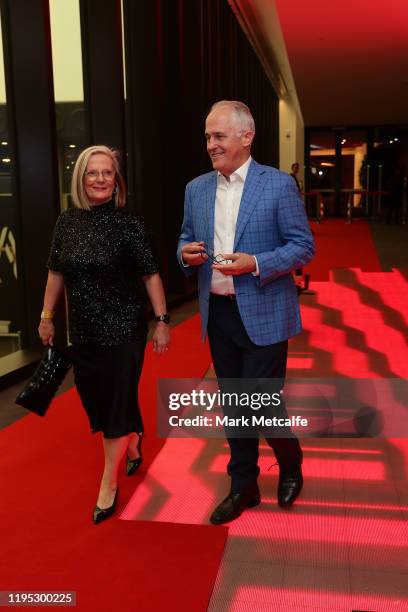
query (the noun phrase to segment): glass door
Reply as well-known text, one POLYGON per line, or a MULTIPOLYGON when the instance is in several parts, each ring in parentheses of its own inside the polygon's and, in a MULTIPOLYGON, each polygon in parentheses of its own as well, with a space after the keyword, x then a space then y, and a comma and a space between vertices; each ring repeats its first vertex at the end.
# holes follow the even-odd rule
POLYGON ((22 276, 20 266, 22 254, 19 232, 19 214, 17 202, 14 191, 14 153, 9 133, 8 108, 4 69, 2 30, 0 21, 0 358, 17 351, 23 348, 25 323, 22 276))
POLYGON ((370 166, 367 155, 367 130, 348 130, 343 132, 339 135, 341 148, 341 215, 364 216, 369 214, 369 210, 370 198, 369 193, 372 189, 370 171, 370 166))

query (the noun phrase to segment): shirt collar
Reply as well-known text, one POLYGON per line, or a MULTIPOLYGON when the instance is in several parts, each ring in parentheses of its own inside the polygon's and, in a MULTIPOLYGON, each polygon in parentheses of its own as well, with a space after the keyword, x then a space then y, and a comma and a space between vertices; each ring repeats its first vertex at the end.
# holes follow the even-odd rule
MULTIPOLYGON (((236 180, 238 177, 242 182, 246 182, 245 181, 249 168, 252 158, 250 155, 249 157, 244 163, 230 175, 230 179, 236 180)), ((218 180, 222 179, 226 180, 223 174, 218 171, 217 176, 218 180)))

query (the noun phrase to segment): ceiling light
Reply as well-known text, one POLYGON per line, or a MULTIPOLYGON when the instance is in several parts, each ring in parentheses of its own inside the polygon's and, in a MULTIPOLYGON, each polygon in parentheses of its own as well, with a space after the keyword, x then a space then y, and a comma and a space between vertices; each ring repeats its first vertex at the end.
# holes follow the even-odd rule
POLYGON ((69 148, 76 148, 76 145, 75 144, 71 144, 70 143, 69 148))
POLYGON ((322 176, 323 175, 323 171, 321 170, 318 172, 319 176, 322 176))
POLYGON ((1 145, 5 146, 9 144, 8 143, 7 141, 1 141, 1 145))
POLYGON ((11 158, 2 158, 2 162, 6 163, 10 163, 11 162, 11 158))
POLYGON ((398 138, 394 138, 394 141, 397 142, 398 142, 399 139, 398 138))

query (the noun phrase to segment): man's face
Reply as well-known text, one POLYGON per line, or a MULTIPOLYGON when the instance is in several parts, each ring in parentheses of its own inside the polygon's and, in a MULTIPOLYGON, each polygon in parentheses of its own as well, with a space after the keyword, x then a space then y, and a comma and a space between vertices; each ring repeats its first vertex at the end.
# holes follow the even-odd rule
POLYGON ((221 107, 213 110, 208 116, 206 120, 205 133, 207 144, 207 150, 211 160, 214 169, 227 176, 243 165, 250 155, 250 147, 255 133, 247 129, 244 129, 235 122, 235 117, 233 111, 227 107, 221 107))

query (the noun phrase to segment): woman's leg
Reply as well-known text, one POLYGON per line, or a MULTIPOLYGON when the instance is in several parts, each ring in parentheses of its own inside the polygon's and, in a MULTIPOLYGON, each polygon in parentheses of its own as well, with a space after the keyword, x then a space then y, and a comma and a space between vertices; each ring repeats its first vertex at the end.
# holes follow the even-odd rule
POLYGON ((141 437, 143 437, 143 432, 139 432, 137 433, 135 432, 128 435, 128 443, 127 454, 129 459, 134 460, 140 457, 140 453, 139 449, 140 447, 141 437))
POLYGON ((117 477, 119 464, 126 450, 128 442, 128 436, 123 436, 118 438, 103 438, 105 465, 100 487, 97 503, 97 506, 102 509, 107 508, 112 505, 117 487, 117 477))
POLYGON ((128 439, 128 444, 127 455, 129 459, 134 461, 140 457, 140 449, 143 436, 144 427, 139 405, 138 392, 138 386, 142 370, 144 358, 144 354, 146 345, 146 337, 142 336, 139 341, 135 342, 133 352, 134 364, 135 370, 132 382, 133 388, 136 392, 136 400, 133 404, 135 408, 134 418, 137 431, 129 434, 128 439))

